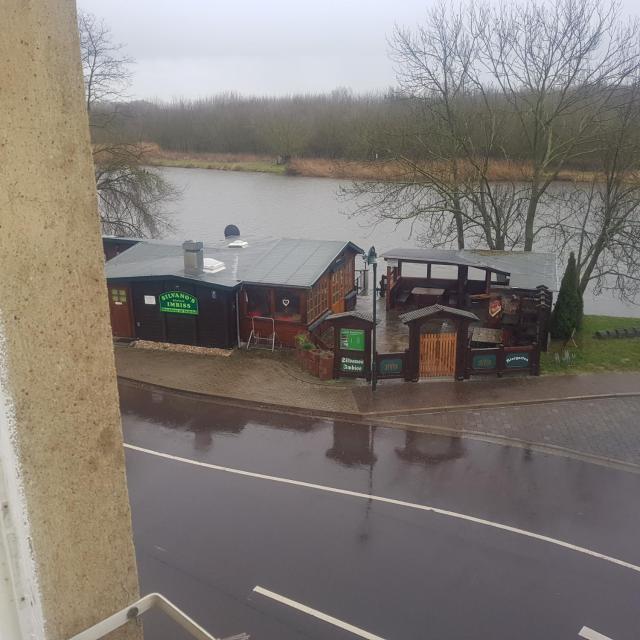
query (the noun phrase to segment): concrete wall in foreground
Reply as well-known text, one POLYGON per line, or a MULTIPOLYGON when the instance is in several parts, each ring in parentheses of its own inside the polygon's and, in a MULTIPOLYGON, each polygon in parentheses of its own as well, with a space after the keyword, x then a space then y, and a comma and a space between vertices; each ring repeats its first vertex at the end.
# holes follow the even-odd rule
MULTIPOLYGON (((70 0, 7 0, 2 5, 0 27, 0 331, 1 343, 0 462, 7 486, 8 520, 19 540, 19 575, 13 575, 23 626, 31 626, 33 637, 63 640, 137 599, 138 589, 125 472, 122 439, 88 128, 84 105, 74 3, 70 0)), ((121 638, 139 637, 135 629, 120 633, 121 638)))

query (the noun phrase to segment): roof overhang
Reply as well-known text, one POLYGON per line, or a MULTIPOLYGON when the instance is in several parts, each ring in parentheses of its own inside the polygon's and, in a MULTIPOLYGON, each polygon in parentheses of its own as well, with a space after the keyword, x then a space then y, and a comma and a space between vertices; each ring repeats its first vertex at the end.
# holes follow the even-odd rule
POLYGON ((471 322, 477 322, 481 320, 473 313, 468 311, 442 305, 437 304, 408 312, 399 316, 399 319, 406 324, 423 319, 440 316, 460 319, 471 322))
POLYGON ((490 264, 462 256, 452 258, 445 255, 439 256, 435 254, 420 256, 417 252, 395 249, 390 251, 385 252, 382 256, 386 261, 393 260, 397 260, 402 262, 422 264, 438 264, 452 266, 465 266, 501 274, 506 275, 511 275, 511 272, 490 264))

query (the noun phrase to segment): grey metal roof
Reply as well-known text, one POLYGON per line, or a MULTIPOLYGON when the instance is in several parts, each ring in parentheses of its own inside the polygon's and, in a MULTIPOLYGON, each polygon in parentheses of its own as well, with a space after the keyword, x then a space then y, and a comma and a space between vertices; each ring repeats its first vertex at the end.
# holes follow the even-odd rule
POLYGON ((399 318, 405 324, 414 320, 431 316, 443 312, 452 315, 458 316, 473 321, 479 321, 479 318, 473 313, 468 311, 442 305, 437 304, 411 311, 400 315, 399 318))
POLYGON ((359 253, 363 250, 349 242, 300 239, 281 239, 257 262, 243 274, 243 281, 248 284, 257 284, 280 285, 296 287, 311 287, 345 248, 349 246, 359 253))
POLYGON ((144 239, 105 264, 106 279, 127 279, 151 277, 176 277, 203 282, 222 287, 233 288, 242 283, 265 284, 306 288, 311 287, 344 249, 348 246, 361 253, 359 248, 349 242, 336 241, 282 239, 276 240, 252 241, 245 248, 231 248, 225 241, 216 246, 204 246, 204 257, 219 260, 225 264, 225 269, 219 272, 194 275, 185 273, 182 244, 144 239))
POLYGON ((324 321, 329 321, 342 318, 353 318, 362 320, 373 324, 373 317, 372 313, 361 311, 356 310, 352 311, 348 311, 339 313, 332 314, 326 317, 324 321))
POLYGON ((553 291, 558 291, 558 283, 556 261, 556 255, 552 253, 545 253, 517 251, 467 250, 449 250, 429 248, 396 248, 383 252, 383 257, 387 260, 392 259, 443 264, 468 266, 498 273, 510 275, 510 288, 534 289, 541 284, 553 291))

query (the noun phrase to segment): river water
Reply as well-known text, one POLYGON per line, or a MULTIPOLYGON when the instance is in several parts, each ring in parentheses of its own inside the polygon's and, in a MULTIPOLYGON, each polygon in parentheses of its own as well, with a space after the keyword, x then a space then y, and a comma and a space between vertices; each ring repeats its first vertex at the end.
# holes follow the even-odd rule
MULTIPOLYGON (((353 216, 354 204, 338 196, 339 187, 350 182, 323 178, 292 177, 268 174, 197 169, 163 168, 163 174, 182 191, 182 198, 174 207, 173 223, 177 229, 169 238, 181 241, 185 239, 202 240, 206 244, 221 241, 226 224, 235 224, 247 239, 255 238, 280 237, 350 240, 364 249, 374 245, 378 253, 397 247, 418 245, 416 236, 423 228, 412 228, 406 221, 396 226, 392 221, 374 222, 361 216, 353 216)), ((606 292, 597 297, 589 293, 585 295, 585 312, 605 315, 640 317, 640 307, 624 304, 606 292)), ((563 266, 558 265, 560 277, 563 266)))

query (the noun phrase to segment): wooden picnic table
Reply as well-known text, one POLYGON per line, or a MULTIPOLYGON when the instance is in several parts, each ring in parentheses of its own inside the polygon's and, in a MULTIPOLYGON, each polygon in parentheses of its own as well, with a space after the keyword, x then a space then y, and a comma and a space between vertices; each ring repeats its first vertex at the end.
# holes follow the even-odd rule
POLYGON ((478 342, 498 344, 503 342, 503 330, 499 329, 484 327, 474 327, 472 333, 472 342, 478 342))
POLYGON ((445 292, 445 288, 433 288, 416 286, 411 291, 412 295, 423 296, 434 296, 438 297, 443 295, 445 292))

